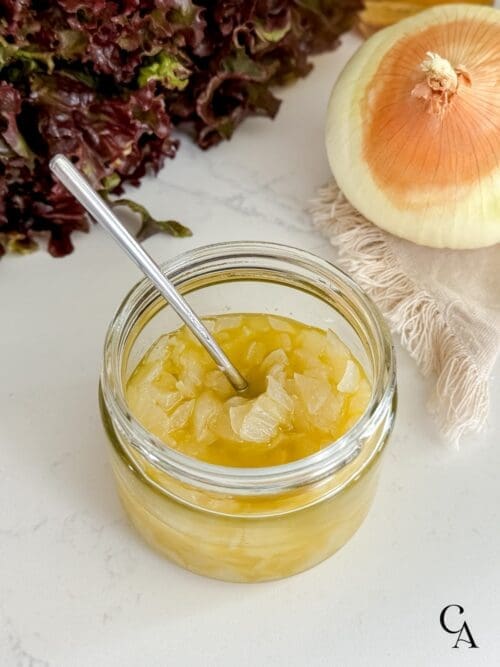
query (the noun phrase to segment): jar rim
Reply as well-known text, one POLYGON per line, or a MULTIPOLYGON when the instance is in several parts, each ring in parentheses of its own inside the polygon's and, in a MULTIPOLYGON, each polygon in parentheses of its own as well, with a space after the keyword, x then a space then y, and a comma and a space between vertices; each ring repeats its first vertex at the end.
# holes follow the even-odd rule
POLYGON ((353 461, 361 452, 363 439, 371 435, 384 416, 390 412, 395 388, 395 357, 390 332, 378 308, 351 277, 332 263, 309 252, 283 244, 267 242, 244 241, 236 242, 231 241, 207 245, 185 252, 162 264, 161 269, 176 286, 182 285, 182 273, 188 266, 191 272, 211 262, 238 260, 255 258, 279 260, 314 271, 326 280, 330 279, 345 286, 356 297, 358 306, 366 315, 376 340, 380 358, 379 371, 373 379, 370 401, 364 413, 347 432, 317 452, 288 463, 264 467, 244 468, 219 465, 200 460, 177 451, 146 429, 130 412, 126 401, 122 380, 122 346, 130 329, 129 324, 147 291, 155 290, 147 278, 142 279, 127 294, 118 308, 107 330, 104 347, 104 360, 101 377, 102 394, 105 404, 120 432, 150 464, 183 481, 217 491, 256 495, 288 490, 322 479, 353 461))

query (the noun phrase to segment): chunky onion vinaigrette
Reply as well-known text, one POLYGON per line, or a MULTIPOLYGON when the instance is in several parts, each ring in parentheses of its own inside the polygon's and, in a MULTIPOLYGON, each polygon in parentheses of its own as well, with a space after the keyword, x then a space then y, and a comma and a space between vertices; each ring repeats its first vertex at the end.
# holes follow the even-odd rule
POLYGON ((394 424, 396 405, 395 363, 389 331, 376 307, 347 275, 325 260, 298 249, 261 242, 232 242, 194 249, 162 267, 181 293, 189 296, 190 303, 249 385, 244 392, 236 392, 207 352, 184 326, 180 328, 178 317, 146 279, 130 290, 111 321, 105 341, 100 390, 101 417, 108 437, 110 460, 120 499, 134 527, 149 545, 178 565, 201 575, 234 582, 260 582, 290 576, 320 563, 345 545, 363 522, 373 502, 384 451, 394 424), (258 304, 259 313, 247 313, 248 303, 258 304))
POLYGON ((260 314, 230 314, 207 318, 203 321, 229 357, 250 384, 244 393, 237 393, 207 353, 185 326, 159 338, 142 359, 128 381, 126 395, 130 410, 146 429, 178 451, 207 462, 226 466, 255 467, 284 464, 313 454, 345 433, 363 413, 369 401, 371 389, 363 370, 348 348, 333 331, 319 329, 285 317, 260 314))

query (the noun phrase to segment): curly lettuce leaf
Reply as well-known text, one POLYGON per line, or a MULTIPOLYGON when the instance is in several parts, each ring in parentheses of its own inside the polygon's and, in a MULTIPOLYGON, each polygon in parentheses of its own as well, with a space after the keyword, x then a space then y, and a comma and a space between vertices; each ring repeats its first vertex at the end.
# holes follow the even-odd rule
MULTIPOLYGON (((87 230, 90 222, 77 202, 53 180, 47 164, 55 152, 66 153, 100 190, 120 196, 124 183, 138 185, 146 173, 159 171, 166 158, 174 157, 179 143, 172 136, 174 126, 187 127, 203 149, 229 138, 248 115, 276 116, 280 103, 274 87, 305 75, 311 70, 310 54, 335 47, 340 34, 352 25, 361 0, 171 0, 56 0, 0 0, 0 254, 33 249, 38 238, 48 238, 48 250, 57 257, 72 251, 73 234, 87 230)), ((141 237, 160 231, 183 235, 188 231, 173 220, 156 221, 136 208, 143 221, 141 237)))
POLYGON ((41 64, 48 72, 54 71, 54 57, 52 53, 39 50, 36 46, 25 45, 21 47, 10 43, 0 36, 0 70, 17 61, 21 61, 27 63, 30 70, 32 71, 39 68, 41 64))
POLYGON ((138 85, 142 87, 152 80, 160 81, 164 87, 171 89, 183 90, 189 83, 190 70, 184 65, 179 57, 165 51, 161 51, 146 65, 142 66, 139 70, 138 79, 138 85))
POLYGON ((0 152, 5 155, 9 148, 17 156, 25 159, 28 165, 33 164, 34 156, 27 143, 20 131, 17 122, 17 117, 21 110, 21 95, 12 85, 5 82, 0 81, 0 136, 3 140, 4 144, 4 151, 0 147, 0 152))

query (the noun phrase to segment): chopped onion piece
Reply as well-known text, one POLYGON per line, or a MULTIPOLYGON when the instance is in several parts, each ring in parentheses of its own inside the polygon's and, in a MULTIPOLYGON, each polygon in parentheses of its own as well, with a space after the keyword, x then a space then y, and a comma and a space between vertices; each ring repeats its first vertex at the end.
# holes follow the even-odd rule
POLYGON ((231 384, 222 371, 217 369, 207 373, 205 376, 204 381, 205 386, 215 391, 220 397, 225 398, 230 396, 235 392, 231 384))
POLYGON ((218 416, 222 409, 222 404, 215 396, 213 392, 205 391, 197 398, 193 415, 193 423, 195 436, 198 442, 206 444, 215 440, 215 436, 211 430, 211 424, 218 416))
POLYGON ((221 316, 216 319, 214 323, 213 332, 216 333, 230 329, 235 329, 241 325, 242 321, 242 316, 229 316, 221 316))
POLYGON ((301 332, 300 340, 302 348, 307 351, 309 355, 317 357, 322 354, 326 346, 326 338, 324 332, 313 329, 307 329, 301 332))
POLYGON ((169 344, 172 337, 172 334, 167 334, 160 337, 152 346, 147 353, 149 363, 153 364, 162 360, 163 360, 169 348, 169 344))
POLYGON ((327 349, 331 357, 335 358, 350 359, 351 355, 350 351, 347 347, 337 335, 330 329, 328 329, 326 335, 327 345, 328 343, 327 349))
POLYGON ((261 365, 263 370, 267 370, 276 365, 286 366, 288 363, 288 357, 283 349, 280 348, 273 351, 267 355, 261 365))
POLYGON ((256 366, 260 365, 264 358, 266 354, 266 349, 265 345, 261 342, 256 341, 252 341, 249 346, 246 355, 247 360, 252 366, 256 366))
POLYGON ((327 381, 296 373, 294 375, 295 385, 299 396, 305 405, 308 411, 311 415, 315 415, 321 410, 325 403, 331 396, 331 389, 330 385, 327 381))
POLYGON ((289 412, 293 409, 293 401, 292 399, 282 384, 276 380, 273 376, 269 376, 268 379, 267 395, 271 398, 277 403, 285 410, 289 412))
POLYGON ((167 429, 169 432, 181 429, 186 425, 192 413, 194 406, 196 400, 192 399, 183 403, 171 413, 168 419, 167 424, 167 429))
POLYGON ((243 403, 238 404, 230 407, 229 411, 229 415, 231 427, 234 432, 239 435, 241 431, 244 419, 252 406, 247 400, 243 403))
POLYGON ((367 380, 364 378, 360 380, 357 391, 354 395, 350 397, 349 408, 350 412, 355 413, 359 415, 363 413, 367 406, 369 402, 371 395, 371 389, 370 385, 367 380))
POLYGON ((345 393, 353 393, 357 391, 359 384, 360 379, 360 375, 358 367, 352 360, 348 360, 345 369, 344 374, 341 380, 337 386, 338 391, 345 393))
POLYGON ((210 333, 214 332, 215 325, 215 321, 213 319, 209 318, 204 318, 202 321, 205 326, 210 333))
POLYGON ((284 319, 278 318, 272 316, 268 316, 268 320, 270 325, 274 330, 293 334, 294 330, 291 324, 284 319))
MULTIPOLYGON (((253 442, 267 442, 277 435, 280 424, 279 411, 276 404, 270 398, 263 394, 252 402, 250 408, 243 417, 239 431, 239 435, 243 440, 253 442)), ((244 411, 246 406, 231 408, 231 412, 240 410, 244 411)))

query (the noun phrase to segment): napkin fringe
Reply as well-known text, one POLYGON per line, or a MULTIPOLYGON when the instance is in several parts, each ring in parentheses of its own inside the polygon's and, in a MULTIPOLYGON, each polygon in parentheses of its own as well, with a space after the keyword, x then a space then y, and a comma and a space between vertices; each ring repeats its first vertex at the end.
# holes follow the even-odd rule
POLYGON ((354 277, 378 305, 388 322, 392 331, 399 334, 403 345, 415 360, 422 373, 427 376, 434 372, 437 376, 437 383, 428 407, 436 416, 440 430, 446 439, 456 444, 465 433, 479 431, 484 426, 488 414, 489 400, 487 375, 478 368, 473 357, 467 352, 449 324, 455 308, 459 310, 458 303, 451 303, 444 312, 436 299, 412 280, 399 265, 398 261, 384 239, 384 234, 353 208, 334 182, 319 190, 317 198, 312 201, 311 211, 314 226, 323 232, 338 251, 339 260, 344 269, 354 277))

